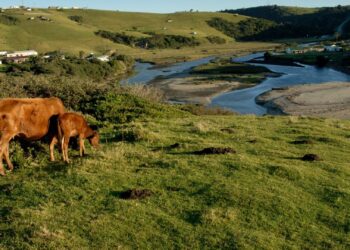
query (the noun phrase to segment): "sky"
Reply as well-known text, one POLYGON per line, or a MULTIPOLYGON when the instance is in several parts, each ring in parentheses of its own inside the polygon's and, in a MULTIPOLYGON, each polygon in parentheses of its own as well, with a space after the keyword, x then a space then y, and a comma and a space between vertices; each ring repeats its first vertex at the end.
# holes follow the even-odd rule
POLYGON ((87 7, 93 9, 102 9, 126 11, 141 12, 148 12, 169 13, 179 11, 183 11, 192 9, 202 11, 216 11, 226 9, 232 9, 266 5, 275 5, 273 4, 291 6, 316 7, 320 7, 342 5, 350 5, 350 0, 292 0, 242 0, 166 0, 84 0, 15 0, 0 0, 0 7, 7 7, 13 5, 23 5, 33 7, 63 6, 70 7, 74 6, 81 7, 87 7))

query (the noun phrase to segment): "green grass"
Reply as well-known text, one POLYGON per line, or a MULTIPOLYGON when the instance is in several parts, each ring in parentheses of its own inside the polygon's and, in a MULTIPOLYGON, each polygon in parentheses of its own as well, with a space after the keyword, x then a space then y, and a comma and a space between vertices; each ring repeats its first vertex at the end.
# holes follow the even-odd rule
POLYGON ((255 42, 249 43, 236 43, 233 39, 228 37, 207 25, 206 21, 214 17, 220 17, 233 22, 237 22, 246 18, 246 17, 222 13, 185 13, 163 14, 137 13, 93 10, 66 10, 62 11, 43 9, 36 9, 32 12, 28 12, 20 10, 7 10, 5 14, 13 16, 19 19, 19 23, 15 25, 8 25, 0 24, 0 43, 1 49, 6 50, 34 49, 40 52, 44 52, 56 50, 60 50, 77 54, 81 51, 89 52, 104 53, 107 51, 116 51, 121 54, 125 54, 148 60, 166 60, 170 58, 184 57, 191 59, 202 57, 206 55, 235 53, 235 51, 265 49, 276 44, 255 42), (202 45, 196 48, 158 50, 146 50, 138 48, 134 48, 113 42, 95 35, 94 32, 102 29, 115 32, 123 32, 135 36, 145 36, 144 32, 153 32, 162 34, 192 36, 192 32, 197 32, 196 37, 201 41, 202 45), (210 44, 206 38, 208 36, 217 36, 226 39, 229 43, 221 45, 210 44), (35 17, 44 16, 50 18, 53 22, 42 21, 38 19, 34 20, 26 20, 31 16, 35 17), (82 16, 84 21, 80 24, 68 18, 71 16, 82 16), (171 23, 166 22, 171 19, 171 23))
POLYGON ((350 122, 326 119, 291 117, 217 116, 196 116, 180 113, 172 118, 146 119, 125 126, 138 135, 139 140, 132 142, 112 141, 113 130, 104 130, 101 150, 97 152, 90 151, 88 157, 82 160, 75 157, 77 153, 70 152, 74 164, 48 163, 48 155, 41 155, 20 166, 12 173, 0 179, 0 248, 7 249, 136 249, 177 249, 181 248, 190 249, 348 249, 350 245, 349 239, 350 223, 349 211, 350 203, 349 134, 350 122), (149 189, 155 194, 143 200, 122 200, 119 193, 132 188, 149 189), (200 156, 191 153, 210 146, 234 148, 238 154, 224 155, 200 156), (304 162, 299 159, 306 153, 318 154, 323 160, 318 162, 304 162), (296 145, 291 142, 302 139, 312 140, 314 144, 296 145), (168 146, 179 142, 180 147, 171 150, 168 146))
POLYGON ((213 60, 209 63, 195 67, 191 70, 191 74, 197 74, 202 76, 206 76, 211 79, 238 81, 244 83, 251 83, 256 84, 262 82, 266 78, 266 74, 272 72, 264 66, 258 66, 241 63, 232 62, 230 58, 221 58, 219 59, 213 60))

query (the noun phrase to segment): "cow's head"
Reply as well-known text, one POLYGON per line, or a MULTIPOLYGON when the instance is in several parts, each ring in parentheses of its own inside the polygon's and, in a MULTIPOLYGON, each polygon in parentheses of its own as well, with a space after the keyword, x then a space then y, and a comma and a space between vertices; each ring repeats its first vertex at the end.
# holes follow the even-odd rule
POLYGON ((95 148, 98 148, 99 146, 99 133, 96 131, 94 131, 92 135, 89 137, 88 138, 89 143, 95 148))

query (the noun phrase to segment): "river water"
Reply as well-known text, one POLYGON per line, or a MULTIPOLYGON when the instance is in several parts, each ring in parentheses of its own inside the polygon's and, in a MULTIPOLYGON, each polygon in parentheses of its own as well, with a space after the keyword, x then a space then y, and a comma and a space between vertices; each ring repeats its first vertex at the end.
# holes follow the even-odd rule
MULTIPOLYGON (((217 106, 230 109, 242 114, 250 114, 263 115, 267 113, 266 108, 255 103, 255 98, 259 95, 274 88, 284 87, 308 83, 313 84, 335 81, 350 81, 350 75, 348 75, 330 68, 319 68, 307 65, 302 65, 305 67, 300 67, 273 65, 264 64, 264 66, 274 72, 280 73, 284 74, 279 77, 269 77, 264 81, 254 87, 245 89, 232 91, 218 96, 212 100, 211 106, 217 106)), ((135 67, 136 73, 135 75, 123 81, 122 84, 145 84, 159 76, 168 76, 181 74, 185 74, 193 67, 207 63, 215 57, 208 57, 196 61, 180 63, 168 67, 160 68, 156 68, 152 65, 147 63, 136 63, 135 67)), ((252 54, 234 59, 237 62, 245 62, 258 57, 262 57, 262 53, 252 54)))

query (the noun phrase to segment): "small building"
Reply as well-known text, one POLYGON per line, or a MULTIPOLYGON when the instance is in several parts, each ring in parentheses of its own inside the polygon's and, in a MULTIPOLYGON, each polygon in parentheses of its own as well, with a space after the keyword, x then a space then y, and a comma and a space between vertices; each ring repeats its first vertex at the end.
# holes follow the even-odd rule
POLYGON ((6 56, 8 52, 6 51, 0 51, 0 56, 6 56))
POLYGON ((96 58, 98 60, 102 62, 109 62, 110 60, 109 56, 107 55, 102 55, 104 56, 100 56, 96 58))
POLYGON ((195 31, 191 32, 192 35, 196 35, 199 34, 195 31))
POLYGON ((30 17, 26 20, 35 20, 35 17, 31 16, 33 17, 30 17))
POLYGON ((26 51, 16 51, 11 53, 7 53, 6 57, 6 61, 8 62, 15 63, 22 63, 26 61, 31 57, 37 57, 39 53, 33 50, 28 50, 26 51))
POLYGON ((31 12, 33 10, 31 8, 27 8, 26 11, 31 12))
POLYGON ((0 65, 2 65, 2 60, 0 60, 0 65))
POLYGON ((6 57, 8 58, 19 57, 32 57, 30 56, 34 57, 38 56, 38 52, 34 50, 27 50, 25 51, 16 51, 11 53, 7 53, 6 57))
POLYGON ((172 23, 174 21, 172 19, 168 19, 167 21, 168 23, 172 23))

